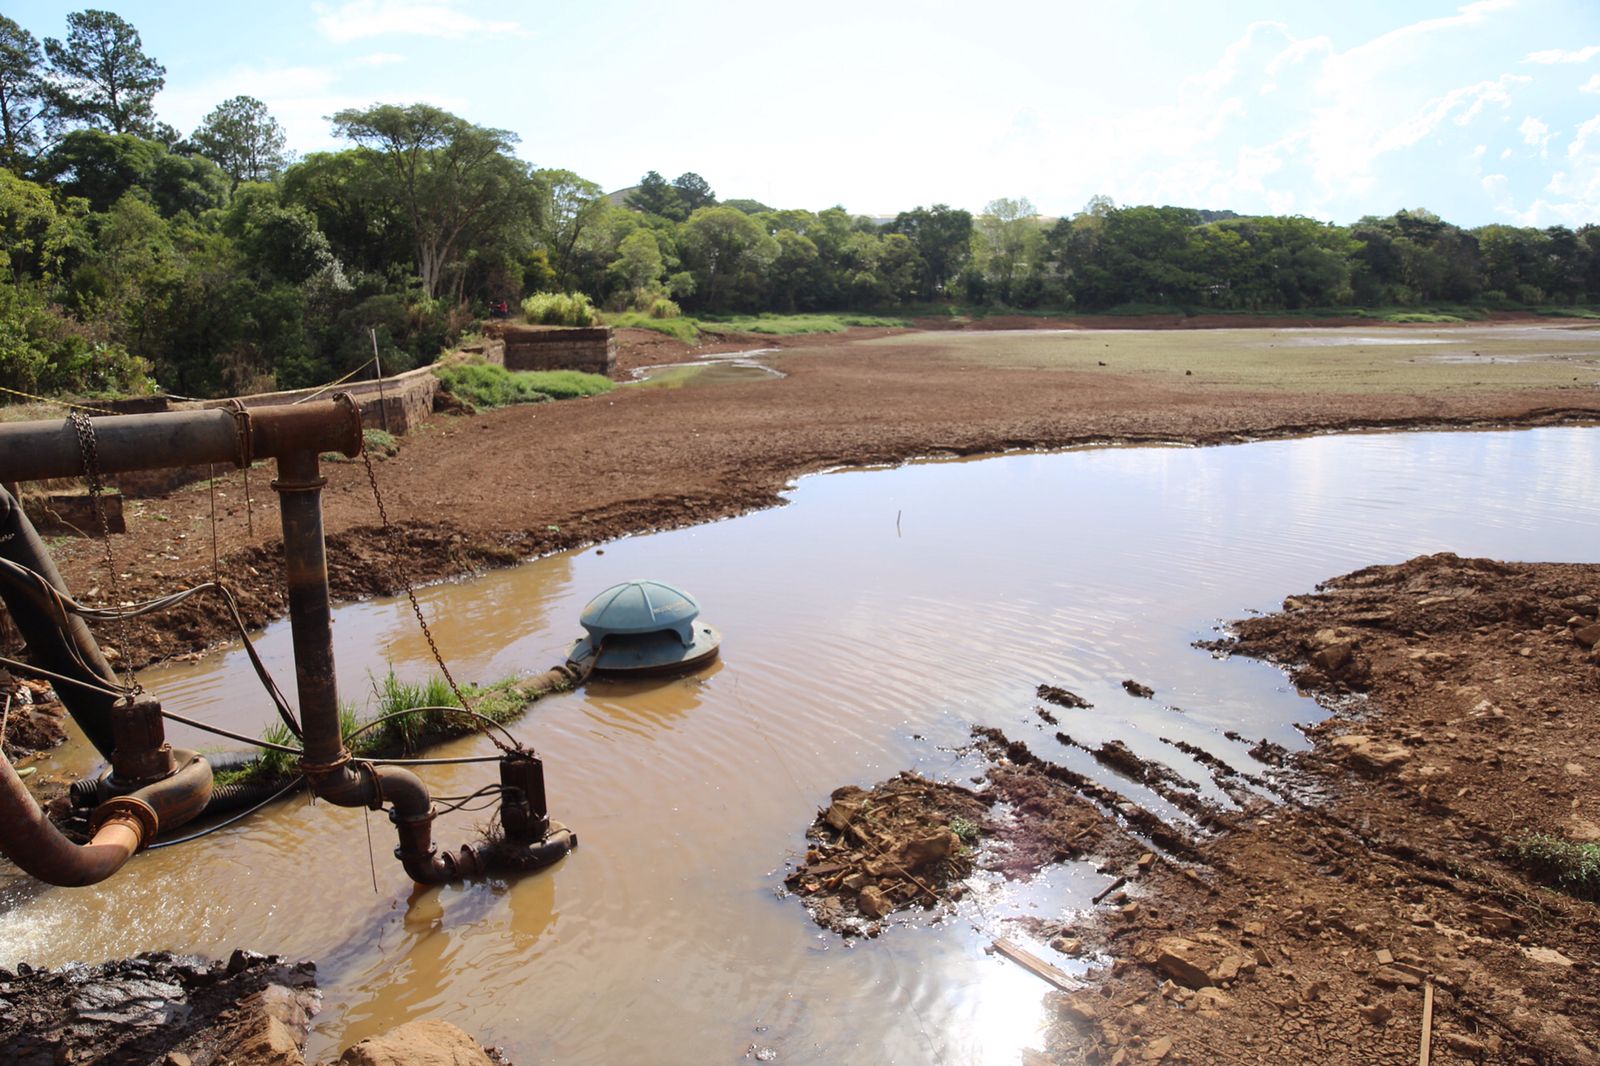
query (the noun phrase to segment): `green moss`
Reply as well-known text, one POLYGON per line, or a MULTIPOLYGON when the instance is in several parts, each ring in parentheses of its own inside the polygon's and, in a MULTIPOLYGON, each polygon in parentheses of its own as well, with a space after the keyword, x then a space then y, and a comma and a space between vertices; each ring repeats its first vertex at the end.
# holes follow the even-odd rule
POLYGON ((485 408, 596 395, 610 391, 616 385, 604 376, 573 371, 535 371, 513 372, 497 365, 485 363, 462 363, 435 367, 434 371, 444 388, 458 398, 480 408, 485 408))

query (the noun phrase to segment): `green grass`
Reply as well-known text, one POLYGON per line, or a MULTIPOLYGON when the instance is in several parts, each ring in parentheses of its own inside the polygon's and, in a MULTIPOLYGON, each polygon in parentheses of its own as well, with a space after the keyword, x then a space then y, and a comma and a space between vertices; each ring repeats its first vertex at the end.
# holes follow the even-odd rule
POLYGON ((1538 309, 1536 313, 1544 316, 1557 317, 1566 317, 1595 320, 1600 320, 1600 311, 1593 308, 1579 307, 1556 307, 1538 309))
POLYGON ((1467 320, 1463 317, 1453 314, 1430 312, 1392 312, 1382 316, 1382 321, 1398 324, 1441 324, 1460 323, 1467 320))
POLYGON ((1511 856, 1535 878, 1575 897, 1600 902, 1600 843, 1577 843, 1547 834, 1537 834, 1510 845, 1511 856))
POLYGON ((512 372, 498 365, 483 363, 464 363, 434 368, 444 388, 458 398, 480 408, 491 408, 515 404, 598 395, 610 391, 616 385, 604 376, 571 371, 534 371, 512 372))
POLYGON ((636 328, 653 330, 690 344, 698 342, 702 333, 746 333, 779 336, 825 333, 842 333, 853 327, 898 328, 911 325, 907 318, 850 313, 806 314, 771 314, 654 318, 639 311, 607 313, 605 323, 617 328, 636 328))

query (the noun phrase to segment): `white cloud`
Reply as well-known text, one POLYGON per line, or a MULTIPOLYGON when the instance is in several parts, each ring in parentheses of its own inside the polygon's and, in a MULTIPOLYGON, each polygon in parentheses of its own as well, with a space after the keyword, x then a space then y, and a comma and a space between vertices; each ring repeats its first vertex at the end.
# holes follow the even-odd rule
POLYGON ((432 2, 409 2, 405 0, 351 0, 337 8, 320 3, 313 5, 319 29, 328 38, 341 43, 384 35, 407 34, 449 40, 493 36, 529 36, 516 21, 482 19, 465 11, 453 0, 436 0, 432 2))
POLYGON ((1592 45, 1576 50, 1550 49, 1532 53, 1526 57, 1526 62, 1545 65, 1576 63, 1584 63, 1600 54, 1600 45, 1592 45))
POLYGON ((407 57, 402 54, 390 52, 378 52, 355 58, 350 61, 353 65, 375 67, 403 63, 407 61, 407 57))
POLYGON ((1579 125, 1567 147, 1563 168, 1553 175, 1543 191, 1547 193, 1519 210, 1505 185, 1488 191, 1497 198, 1496 210, 1519 224, 1529 226, 1546 226, 1558 224, 1578 226, 1592 222, 1600 215, 1600 114, 1579 125))
POLYGON ((1518 131, 1522 136, 1525 144, 1538 150, 1541 156, 1546 155, 1547 146, 1555 134, 1545 122, 1533 116, 1526 116, 1518 127, 1518 131))
POLYGON ((1595 74, 1583 85, 1579 88, 1579 92, 1600 94, 1600 74, 1595 74))
POLYGON ((1508 147, 1503 149, 1499 157, 1502 160, 1508 160, 1514 157, 1514 152, 1512 148, 1508 147))

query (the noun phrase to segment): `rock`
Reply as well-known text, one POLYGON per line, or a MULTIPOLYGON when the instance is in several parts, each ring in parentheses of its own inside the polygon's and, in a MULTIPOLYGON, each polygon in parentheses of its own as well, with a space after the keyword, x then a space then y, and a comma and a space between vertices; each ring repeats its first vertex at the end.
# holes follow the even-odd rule
POLYGON ((902 843, 896 850, 896 856, 908 869, 918 869, 938 863, 956 853, 961 845, 961 840, 955 832, 947 827, 941 827, 921 836, 912 838, 902 843))
POLYGON ((1600 624, 1590 624, 1573 632, 1574 639, 1581 645, 1590 649, 1600 642, 1600 624))
POLYGON ((1174 1042, 1172 1037, 1166 1036, 1153 1041, 1144 1048, 1143 1055, 1144 1061, 1153 1063, 1163 1061, 1172 1051, 1174 1042))
POLYGON ((1353 660, 1355 648, 1352 642, 1342 641, 1324 646, 1312 654, 1311 663, 1329 675, 1338 673, 1353 660))
POLYGON ((1213 1012, 1220 1011, 1232 1004, 1232 998, 1220 989, 1213 987, 1199 989, 1194 995, 1194 1009, 1201 1012, 1213 1012))
POLYGON ((1422 984, 1422 979, 1412 974, 1390 967, 1382 967, 1374 973, 1374 979, 1380 984, 1391 987, 1419 988, 1422 984))
POLYGON ((1122 687, 1131 695, 1140 698, 1152 698, 1154 694, 1154 690, 1148 686, 1142 684, 1132 679, 1127 679, 1122 682, 1122 687))
POLYGON ((892 903, 877 886, 869 886, 862 889, 857 900, 857 908, 863 916, 872 919, 879 919, 889 914, 893 908, 892 903))
POLYGON ((1574 762, 1569 762, 1564 765, 1563 769, 1565 773, 1571 776, 1582 777, 1587 776, 1587 771, 1581 764, 1574 762))
POLYGON ((1570 968, 1576 965, 1574 961, 1555 949, 1540 947, 1525 947, 1523 949, 1526 956, 1534 961, 1563 968, 1570 968))
POLYGON ((1165 937, 1158 941, 1156 947, 1155 969, 1178 984, 1190 989, 1209 987, 1212 983, 1211 978, 1199 959, 1201 947, 1193 941, 1180 937, 1165 937))
POLYGON ((863 872, 857 871, 848 875, 842 880, 841 887, 850 892, 859 892, 867 885, 867 877, 863 872))
POLYGON ((338 1061, 338 1066, 493 1066, 493 1062, 478 1043, 468 1034, 455 1025, 441 1021, 426 1020, 406 1023, 381 1036, 364 1040, 345 1051, 338 1061))
POLYGON ((1443 1044, 1459 1054, 1476 1061, 1482 1061, 1489 1050, 1489 1045, 1464 1034, 1446 1033, 1441 1035, 1443 1044))
POLYGON ((1569 838, 1579 843, 1594 842, 1600 842, 1600 824, 1577 815, 1571 815, 1566 824, 1566 833, 1569 838))
POLYGON ((1358 1013, 1370 1024, 1383 1026, 1392 1015, 1392 1009, 1381 1003, 1358 1006, 1358 1013))
POLYGON ((1376 742, 1368 735, 1350 734, 1334 738, 1331 743, 1332 747, 1343 753, 1347 762, 1355 768, 1372 773, 1386 773, 1396 769, 1412 759, 1412 753, 1404 747, 1396 745, 1383 745, 1376 742))
POLYGON ((1393 965, 1395 959, 1392 953, 1387 949, 1378 949, 1375 953, 1377 963, 1381 966, 1393 965))
POLYGON ((1076 937, 1059 936, 1050 941, 1050 945, 1053 950, 1072 957, 1078 957, 1085 954, 1086 950, 1082 940, 1076 937))
MULTIPOLYGON (((290 1028, 275 1018, 257 1015, 259 1020, 234 1040, 217 1062, 248 1064, 252 1066, 306 1066, 299 1044, 290 1028)), ((400 1059, 381 1060, 387 1066, 423 1066, 424 1060, 400 1059)), ((450 1060, 440 1060, 441 1066, 450 1060)))

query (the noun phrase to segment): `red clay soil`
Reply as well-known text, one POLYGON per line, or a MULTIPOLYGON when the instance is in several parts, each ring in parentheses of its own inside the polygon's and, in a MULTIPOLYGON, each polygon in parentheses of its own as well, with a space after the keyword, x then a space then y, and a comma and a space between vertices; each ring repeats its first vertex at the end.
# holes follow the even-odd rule
MULTIPOLYGON (((1109 960, 1084 991, 1052 996, 1057 1022, 1040 1061, 1071 1063, 1416 1064, 1426 1031, 1432 1063, 1596 1064, 1600 1057, 1600 869, 1591 868, 1587 885, 1564 877, 1573 870, 1530 858, 1520 847, 1537 834, 1572 847, 1600 840, 1600 765, 1592 740, 1600 726, 1600 566, 1496 563, 1444 554, 1360 571, 1286 602, 1283 613, 1242 621, 1224 649, 1281 662, 1336 713, 1312 731, 1313 751, 1293 756, 1264 742, 1253 749, 1254 768, 1213 767, 1241 804, 1183 854, 1169 850, 1145 871, 1113 861, 1130 876, 1129 888, 1095 912, 1037 932, 1103 953, 1109 960)), ((1000 773, 1049 768, 1025 748, 991 736, 989 749, 1000 773)))
MULTIPOLYGON (((940 357, 931 345, 859 345, 855 340, 891 331, 863 329, 848 337, 725 337, 696 350, 641 331, 623 331, 621 369, 723 349, 782 347, 772 361, 788 376, 777 380, 672 390, 627 389, 602 397, 435 418, 401 440, 397 455, 376 464, 396 536, 384 536, 361 463, 327 463, 326 519, 333 591, 341 599, 396 592, 403 581, 437 580, 630 533, 693 524, 777 504, 781 490, 798 475, 840 465, 894 462, 916 457, 1117 441, 1218 442, 1366 427, 1531 424, 1600 417, 1600 399, 1568 389, 1414 395, 1323 395, 1217 390, 1099 371, 1015 369, 995 373, 940 357)), ((97 542, 60 541, 56 556, 70 587, 90 600, 143 598, 208 577, 212 570, 210 502, 203 484, 129 510, 127 534, 112 537, 121 589, 113 590, 97 542)), ((218 492, 218 553, 249 625, 260 626, 283 612, 277 507, 264 466, 251 477, 255 532, 249 534, 238 472, 218 492)), ((228 636, 211 604, 195 602, 155 623, 102 635, 135 665, 192 652, 228 636)))

